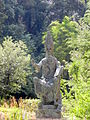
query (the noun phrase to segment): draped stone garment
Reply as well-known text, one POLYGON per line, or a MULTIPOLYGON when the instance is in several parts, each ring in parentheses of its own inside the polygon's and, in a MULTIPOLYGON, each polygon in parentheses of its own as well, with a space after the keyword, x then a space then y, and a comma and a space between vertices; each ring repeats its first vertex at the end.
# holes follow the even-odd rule
MULTIPOLYGON (((51 56, 50 55, 47 59, 46 57, 41 60, 38 65, 38 66, 41 70, 42 71, 42 75, 41 79, 40 79, 36 77, 34 77, 34 83, 35 91, 38 97, 39 97, 43 98, 45 103, 48 103, 54 101, 56 94, 57 88, 60 92, 60 84, 59 80, 60 81, 59 79, 61 70, 60 65, 60 64, 55 57, 51 56)), ((60 93, 61 92, 57 93, 60 94, 60 93)))

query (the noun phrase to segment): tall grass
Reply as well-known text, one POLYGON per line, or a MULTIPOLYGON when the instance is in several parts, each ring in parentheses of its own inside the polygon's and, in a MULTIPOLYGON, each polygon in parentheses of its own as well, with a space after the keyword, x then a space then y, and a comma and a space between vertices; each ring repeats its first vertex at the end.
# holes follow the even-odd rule
POLYGON ((24 99, 24 101, 21 97, 18 101, 18 103, 15 98, 16 97, 14 97, 10 98, 7 102, 5 99, 1 100, 0 105, 1 103, 0 110, 0 120, 32 120, 33 119, 34 120, 35 118, 35 111, 37 110, 38 106, 39 100, 34 99, 30 100, 32 99, 24 99))

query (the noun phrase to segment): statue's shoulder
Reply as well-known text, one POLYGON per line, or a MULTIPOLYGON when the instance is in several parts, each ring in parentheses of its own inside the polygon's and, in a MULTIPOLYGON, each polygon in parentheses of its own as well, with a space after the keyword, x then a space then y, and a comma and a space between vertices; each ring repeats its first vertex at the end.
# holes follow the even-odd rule
POLYGON ((53 56, 53 58, 56 64, 60 65, 60 61, 58 61, 56 57, 53 56))
POLYGON ((52 60, 53 59, 57 62, 58 61, 56 57, 54 56, 52 56, 52 60))

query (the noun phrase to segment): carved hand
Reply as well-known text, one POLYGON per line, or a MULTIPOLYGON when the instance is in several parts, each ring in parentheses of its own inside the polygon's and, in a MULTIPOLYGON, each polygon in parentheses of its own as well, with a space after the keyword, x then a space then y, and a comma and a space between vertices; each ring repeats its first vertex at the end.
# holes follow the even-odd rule
POLYGON ((40 69, 39 65, 35 62, 33 58, 32 57, 31 62, 32 66, 38 71, 40 71, 40 69))

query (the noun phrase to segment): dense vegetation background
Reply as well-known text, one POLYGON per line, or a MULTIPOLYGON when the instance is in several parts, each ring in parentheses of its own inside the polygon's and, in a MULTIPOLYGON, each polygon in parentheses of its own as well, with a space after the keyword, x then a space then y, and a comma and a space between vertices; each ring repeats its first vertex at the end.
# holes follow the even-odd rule
POLYGON ((28 97, 35 97, 33 85, 33 80, 32 80, 34 73, 30 63, 30 56, 34 58, 37 62, 41 60, 45 55, 44 46, 43 44, 47 29, 50 30, 54 40, 55 50, 54 54, 61 63, 65 66, 63 79, 61 81, 61 88, 63 103, 67 110, 70 115, 73 114, 79 118, 84 119, 90 119, 90 62, 90 0, 0 0, 0 97, 10 97, 10 95, 28 97))

